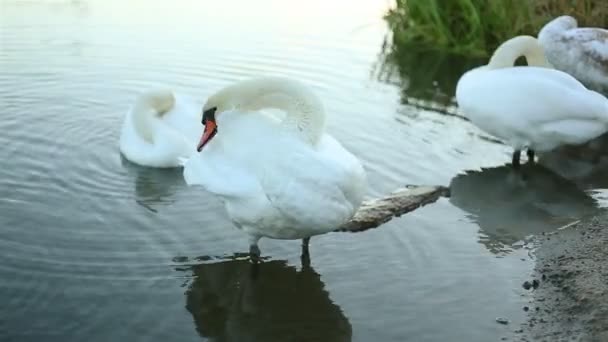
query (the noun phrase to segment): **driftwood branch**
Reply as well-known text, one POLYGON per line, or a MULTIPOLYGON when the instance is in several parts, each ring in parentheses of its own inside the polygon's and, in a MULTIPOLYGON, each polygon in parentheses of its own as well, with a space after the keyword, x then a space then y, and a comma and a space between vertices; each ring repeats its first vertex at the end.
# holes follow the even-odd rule
POLYGON ((427 204, 435 202, 442 196, 449 196, 449 189, 442 186, 415 186, 417 187, 400 188, 385 197, 369 200, 364 202, 351 221, 336 230, 343 232, 358 232, 377 227, 393 219, 427 204))

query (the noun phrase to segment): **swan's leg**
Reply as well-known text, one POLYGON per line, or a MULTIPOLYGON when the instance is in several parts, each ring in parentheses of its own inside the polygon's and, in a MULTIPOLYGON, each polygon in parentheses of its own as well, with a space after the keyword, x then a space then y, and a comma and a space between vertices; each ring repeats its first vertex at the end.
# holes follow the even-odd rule
POLYGON ((520 160, 521 150, 516 150, 513 152, 512 159, 512 164, 515 169, 519 169, 520 165, 520 160))
POLYGON ((529 163, 534 163, 535 161, 535 154, 534 150, 530 149, 527 149, 528 164, 529 163))
POLYGON ((310 265, 310 259, 309 248, 310 236, 306 238, 302 239, 302 248, 301 259, 302 267, 309 267, 310 265))
POLYGON ((255 263, 259 262, 260 256, 261 256, 261 252, 258 245, 258 241, 260 240, 260 236, 250 236, 249 241, 249 253, 251 261, 255 263))
POLYGON ((309 254, 309 249, 310 237, 305 237, 307 238, 302 239, 302 254, 309 254))

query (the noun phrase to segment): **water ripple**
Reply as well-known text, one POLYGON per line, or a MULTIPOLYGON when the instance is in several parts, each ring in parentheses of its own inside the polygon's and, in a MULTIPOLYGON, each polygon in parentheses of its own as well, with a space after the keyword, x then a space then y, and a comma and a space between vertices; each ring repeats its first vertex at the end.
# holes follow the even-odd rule
MULTIPOLYGON (((196 187, 186 187, 180 170, 155 170, 131 164, 119 155, 118 140, 124 116, 138 94, 153 87, 168 87, 202 102, 210 92, 247 77, 272 74, 298 78, 310 84, 326 105, 329 131, 364 162, 371 186, 368 195, 381 195, 406 184, 445 184, 459 168, 478 166, 476 155, 488 155, 484 161, 498 162, 507 157, 502 146, 479 140, 469 126, 442 117, 427 119, 398 103, 401 89, 373 81, 369 76, 385 32, 352 35, 352 30, 371 20, 368 14, 351 19, 365 2, 375 10, 379 5, 372 0, 338 6, 321 1, 301 3, 296 17, 279 1, 233 3, 185 0, 176 5, 167 1, 38 1, 4 0, 0 17, 0 190, 0 292, 5 311, 0 312, 0 338, 32 340, 56 340, 98 338, 105 340, 194 340, 198 336, 184 304, 183 272, 175 273, 174 256, 221 255, 247 251, 247 240, 231 223, 218 199, 196 187), (271 4, 277 13, 259 10, 271 4)), ((358 340, 394 340, 393 336, 415 336, 422 340, 470 340, 467 331, 494 332, 496 324, 483 321, 508 301, 476 303, 478 292, 511 290, 490 259, 481 257, 476 249, 478 230, 463 219, 463 214, 445 203, 424 207, 424 214, 407 215, 365 235, 332 234, 312 240, 313 262, 354 325, 358 340), (454 319, 467 329, 430 327, 427 322, 454 319), (472 276, 493 274, 466 284, 472 276), (388 301, 382 311, 368 310, 388 301), (387 329, 373 328, 375 320, 387 329)), ((193 267, 193 283, 212 284, 241 262, 193 267)), ((263 240, 261 249, 273 257, 299 261, 299 242, 263 240)), ((275 260, 276 276, 288 279, 298 274, 292 266, 275 260)), ((316 287, 297 300, 314 303, 316 287)))

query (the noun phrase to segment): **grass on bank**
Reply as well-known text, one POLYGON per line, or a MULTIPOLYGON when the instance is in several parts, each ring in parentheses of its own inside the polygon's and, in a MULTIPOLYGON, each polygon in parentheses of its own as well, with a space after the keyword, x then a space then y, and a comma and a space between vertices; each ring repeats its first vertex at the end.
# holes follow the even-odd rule
POLYGON ((488 56, 502 42, 516 35, 527 34, 535 36, 545 23, 560 15, 566 14, 574 16, 578 21, 580 26, 606 27, 608 23, 608 0, 396 0, 396 6, 387 13, 386 19, 393 34, 393 45, 415 45, 444 50, 459 54, 471 56, 488 56))

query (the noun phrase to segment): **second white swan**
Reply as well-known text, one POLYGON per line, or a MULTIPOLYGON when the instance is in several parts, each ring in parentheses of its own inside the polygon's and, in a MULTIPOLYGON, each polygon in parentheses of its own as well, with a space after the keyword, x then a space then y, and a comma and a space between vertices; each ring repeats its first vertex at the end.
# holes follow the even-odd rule
POLYGON ((186 159, 196 152, 195 145, 202 128, 200 108, 192 100, 182 96, 176 97, 173 92, 159 89, 145 92, 137 98, 134 105, 125 116, 121 132, 119 144, 120 151, 128 161, 144 166, 163 168, 181 166, 186 159))
POLYGON ((458 82, 456 92, 457 103, 464 113, 476 126, 508 143, 514 148, 513 159, 513 167, 519 167, 520 150, 527 149, 529 160, 533 160, 535 151, 549 151, 561 145, 575 145, 584 143, 608 131, 608 99, 596 92, 589 90, 569 74, 551 68, 547 62, 542 48, 536 39, 530 36, 518 36, 507 41, 497 48, 488 64, 466 72, 458 82), (515 59, 525 56, 529 66, 514 66, 515 59))

